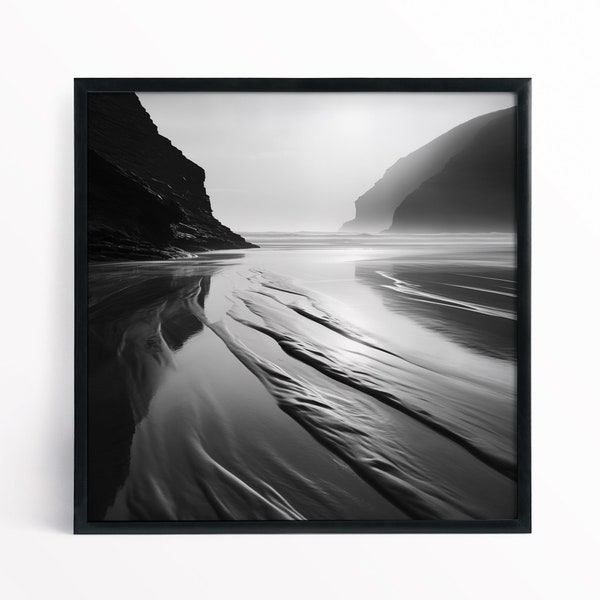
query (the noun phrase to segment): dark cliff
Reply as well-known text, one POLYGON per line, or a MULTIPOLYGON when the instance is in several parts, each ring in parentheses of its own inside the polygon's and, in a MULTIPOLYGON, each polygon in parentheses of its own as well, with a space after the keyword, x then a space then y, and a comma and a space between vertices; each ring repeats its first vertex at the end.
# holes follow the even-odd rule
POLYGON ((90 260, 150 260, 174 258, 213 249, 244 248, 253 246, 221 223, 213 216, 209 197, 204 186, 205 174, 203 169, 189 160, 160 133, 134 93, 93 93, 88 95, 88 255, 90 260))
POLYGON ((512 108, 494 113, 494 118, 482 127, 475 137, 459 152, 452 156, 440 172, 426 181, 397 207, 390 231, 485 232, 506 232, 515 230, 516 172, 516 110, 512 108))
MULTIPOLYGON (((398 209, 412 196, 425 187, 425 184, 444 171, 449 162, 462 152, 472 148, 482 131, 493 122, 512 114, 514 120, 514 108, 479 116, 456 127, 398 161, 388 169, 381 179, 355 202, 357 217, 341 226, 344 231, 378 232, 392 227, 402 229, 395 215, 400 219, 403 213, 398 209)), ((512 134, 514 141, 514 126, 507 134, 512 134)), ((410 216, 409 221, 416 225, 410 216)), ((462 175, 468 175, 464 169, 462 175)), ((476 168, 481 165, 472 165, 476 168)))

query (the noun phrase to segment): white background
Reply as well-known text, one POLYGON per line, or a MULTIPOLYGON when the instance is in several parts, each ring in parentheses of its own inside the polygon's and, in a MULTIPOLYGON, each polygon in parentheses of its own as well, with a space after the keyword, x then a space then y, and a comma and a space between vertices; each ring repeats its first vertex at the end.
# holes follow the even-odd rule
POLYGON ((598 143, 599 139, 598 18, 593 1, 403 1, 204 2, 99 0, 92 2, 3 0, 1 20, 2 248, 3 382, 0 433, 0 596, 9 599, 51 597, 68 599, 141 598, 459 598, 464 599, 597 598, 599 541, 599 355, 598 282, 599 234, 598 143), (227 536, 74 536, 70 534, 72 487, 72 78, 78 76, 322 76, 415 77, 490 76, 533 76, 533 451, 534 533, 530 535, 227 536))

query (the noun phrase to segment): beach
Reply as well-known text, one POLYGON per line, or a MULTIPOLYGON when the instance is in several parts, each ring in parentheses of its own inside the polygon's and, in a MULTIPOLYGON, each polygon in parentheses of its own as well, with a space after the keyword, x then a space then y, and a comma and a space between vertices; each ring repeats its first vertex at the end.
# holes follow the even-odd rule
POLYGON ((427 235, 275 234, 243 234, 260 248, 208 252, 177 261, 91 264, 89 270, 88 486, 90 520, 138 521, 185 520, 285 520, 514 519, 516 496, 515 237, 507 234, 427 235))

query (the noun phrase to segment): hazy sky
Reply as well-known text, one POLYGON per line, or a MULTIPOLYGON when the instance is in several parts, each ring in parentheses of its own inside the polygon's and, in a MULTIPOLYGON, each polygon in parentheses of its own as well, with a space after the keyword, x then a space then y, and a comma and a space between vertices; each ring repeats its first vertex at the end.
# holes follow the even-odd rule
POLYGON ((202 93, 139 93, 139 98, 162 134, 194 162, 206 170, 206 184, 215 216, 235 231, 292 231, 307 230, 336 231, 346 221, 354 217, 354 201, 372 186, 394 162, 457 125, 481 114, 513 106, 515 102, 513 94, 481 93, 202 93))

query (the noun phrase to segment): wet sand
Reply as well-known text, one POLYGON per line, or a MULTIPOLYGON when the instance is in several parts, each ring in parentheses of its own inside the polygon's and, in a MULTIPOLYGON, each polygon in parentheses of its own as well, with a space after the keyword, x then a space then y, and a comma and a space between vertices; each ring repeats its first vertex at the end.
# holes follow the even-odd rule
POLYGON ((480 519, 513 518, 515 502, 514 383, 514 298, 514 274, 512 239, 500 236, 399 240, 348 236, 280 238, 273 235, 254 240, 263 248, 241 252, 215 252, 180 262, 91 265, 90 272, 89 499, 90 520, 339 519, 480 519))

